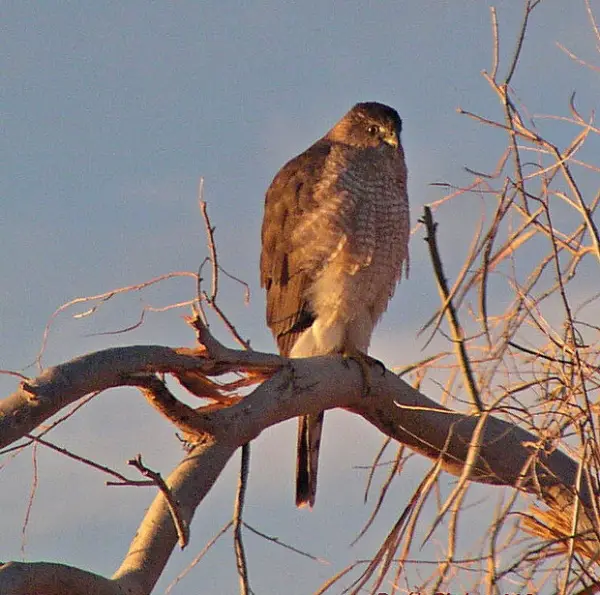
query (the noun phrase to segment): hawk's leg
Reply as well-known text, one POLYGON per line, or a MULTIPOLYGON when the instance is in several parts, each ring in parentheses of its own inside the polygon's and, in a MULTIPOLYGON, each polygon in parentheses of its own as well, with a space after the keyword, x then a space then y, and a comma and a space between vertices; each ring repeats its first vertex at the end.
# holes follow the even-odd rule
POLYGON ((386 367, 382 362, 360 351, 344 350, 342 352, 342 356, 347 364, 348 360, 354 360, 359 366, 361 373, 363 388, 363 394, 365 397, 369 396, 371 389, 371 371, 372 366, 376 365, 380 367, 383 376, 385 373, 386 367))

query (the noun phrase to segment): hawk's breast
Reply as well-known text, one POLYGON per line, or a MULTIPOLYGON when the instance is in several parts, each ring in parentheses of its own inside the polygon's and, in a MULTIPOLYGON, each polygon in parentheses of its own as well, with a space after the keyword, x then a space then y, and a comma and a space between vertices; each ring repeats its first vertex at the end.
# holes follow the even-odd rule
POLYGON ((401 153, 388 160, 375 153, 373 160, 363 157, 341 166, 333 160, 326 169, 338 170, 338 174, 325 175, 323 188, 317 195, 322 205, 311 227, 320 229, 320 248, 328 254, 321 254, 321 268, 308 293, 311 308, 323 325, 331 326, 346 326, 345 341, 366 352, 375 324, 385 310, 399 280, 408 255, 409 217, 406 189, 406 170, 401 153))

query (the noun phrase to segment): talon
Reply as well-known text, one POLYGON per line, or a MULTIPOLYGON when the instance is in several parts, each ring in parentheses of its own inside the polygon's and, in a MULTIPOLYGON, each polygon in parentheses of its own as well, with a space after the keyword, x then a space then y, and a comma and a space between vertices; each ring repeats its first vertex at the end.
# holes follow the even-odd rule
POLYGON ((343 360, 346 366, 348 366, 348 360, 352 360, 356 362, 360 368, 363 386, 363 396, 368 397, 371 391, 371 365, 378 365, 381 369, 382 375, 384 375, 386 368, 382 362, 363 353, 358 351, 354 352, 344 351, 342 354, 343 360))

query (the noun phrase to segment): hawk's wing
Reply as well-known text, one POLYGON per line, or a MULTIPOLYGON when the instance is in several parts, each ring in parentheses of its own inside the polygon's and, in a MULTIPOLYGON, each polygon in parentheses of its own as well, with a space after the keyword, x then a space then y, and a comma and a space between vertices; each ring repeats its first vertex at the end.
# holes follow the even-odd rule
POLYGON ((312 325, 314 319, 305 297, 305 293, 315 276, 319 263, 307 263, 306 259, 301 258, 304 247, 294 242, 294 232, 310 213, 317 209, 319 205, 315 198, 316 187, 321 179, 327 157, 331 149, 330 143, 322 138, 307 150, 287 163, 276 175, 266 194, 264 219, 262 227, 261 284, 267 291, 267 322, 275 337, 281 354, 287 356, 301 332, 312 325))

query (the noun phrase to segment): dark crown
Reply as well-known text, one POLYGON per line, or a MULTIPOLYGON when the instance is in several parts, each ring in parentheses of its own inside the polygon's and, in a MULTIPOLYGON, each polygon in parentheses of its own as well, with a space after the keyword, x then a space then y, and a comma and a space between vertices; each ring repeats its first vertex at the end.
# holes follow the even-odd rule
POLYGON ((387 123, 393 123, 395 127, 400 132, 402 128, 402 121, 397 111, 387 105, 375 102, 362 102, 356 104, 351 111, 378 122, 387 123))

